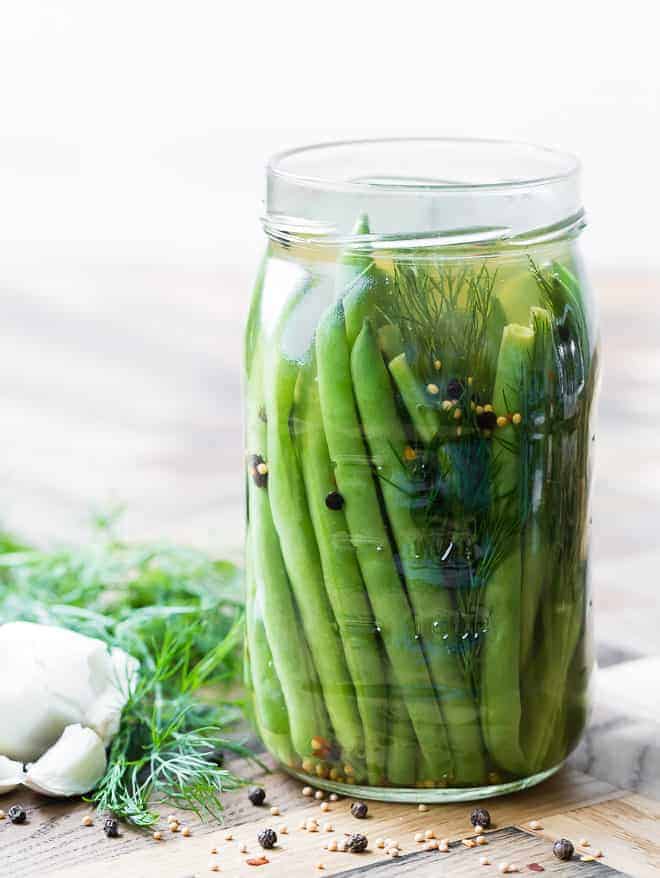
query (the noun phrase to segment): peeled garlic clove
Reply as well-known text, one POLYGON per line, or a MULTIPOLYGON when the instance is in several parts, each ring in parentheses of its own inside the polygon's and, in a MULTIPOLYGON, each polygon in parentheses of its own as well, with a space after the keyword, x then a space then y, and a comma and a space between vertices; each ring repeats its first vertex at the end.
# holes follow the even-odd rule
POLYGON ((11 760, 4 756, 0 756, 0 795, 10 792, 17 786, 23 782, 25 775, 24 775, 22 763, 11 760))
POLYGON ((0 753, 22 762, 34 762, 57 741, 67 726, 78 723, 93 727, 107 746, 118 729, 120 715, 136 676, 139 663, 120 649, 110 651, 102 641, 60 627, 26 622, 12 622, 0 626, 0 753))
POLYGON ((66 727, 58 741, 39 759, 29 766, 23 781, 25 785, 37 792, 52 796, 72 796, 81 795, 93 789, 102 777, 105 771, 107 762, 103 740, 92 730, 76 724, 66 727))

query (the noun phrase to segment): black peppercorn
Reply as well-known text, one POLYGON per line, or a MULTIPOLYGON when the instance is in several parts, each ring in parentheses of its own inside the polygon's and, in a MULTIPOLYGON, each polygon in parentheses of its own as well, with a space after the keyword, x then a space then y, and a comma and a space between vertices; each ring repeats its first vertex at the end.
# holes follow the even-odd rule
POLYGON ((454 399, 458 400, 462 395, 464 391, 464 386, 462 382, 458 379, 454 378, 449 381, 447 387, 447 397, 450 399, 454 399))
POLYGON ((350 810, 351 814, 358 819, 363 819, 367 817, 368 811, 368 807, 366 803, 361 801, 356 801, 352 803, 350 810))
POLYGON ((330 509, 334 511, 338 511, 342 509, 344 505, 344 498, 340 493, 336 491, 332 491, 326 495, 325 502, 326 506, 330 509))
POLYGON ((256 486, 260 488, 266 487, 268 475, 267 465, 262 455, 256 454, 251 456, 250 461, 250 473, 256 486))
POLYGON ((13 824, 21 824, 25 823, 27 818, 27 814, 25 810, 22 805, 13 805, 8 811, 8 816, 10 820, 13 824))
POLYGON ((477 426, 482 429, 494 430, 497 425, 497 415, 492 411, 485 411, 476 415, 477 426))
POLYGON ((491 817, 489 811, 484 808, 477 808, 472 811, 470 818, 470 821, 473 827, 483 829, 488 829, 491 825, 491 817))
POLYGON ((569 840, 565 838, 560 838, 553 844, 553 853, 556 858, 566 861, 571 859, 573 856, 575 851, 573 843, 569 840))
POLYGON ((104 822, 103 829, 105 833, 108 838, 115 838, 119 837, 119 829, 117 820, 111 817, 107 817, 104 822))
POLYGON ((248 793, 248 797, 251 803, 255 806, 262 806, 266 798, 266 793, 263 788, 254 786, 249 789, 248 793))
POLYGON ((354 853, 363 853, 367 848, 368 844, 368 840, 365 835, 357 833, 350 836, 347 841, 347 851, 354 853))
POLYGON ((262 848, 267 849, 272 849, 277 843, 277 834, 273 829, 267 828, 258 834, 258 841, 262 848))

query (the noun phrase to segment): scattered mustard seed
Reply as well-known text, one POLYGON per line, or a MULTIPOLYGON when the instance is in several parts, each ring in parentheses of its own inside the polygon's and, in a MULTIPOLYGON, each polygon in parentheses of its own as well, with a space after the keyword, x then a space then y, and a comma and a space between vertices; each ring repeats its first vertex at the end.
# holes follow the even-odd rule
POLYGON ((462 411, 459 407, 454 410, 454 416, 453 414, 454 419, 459 420, 462 418, 462 411))
POLYGON ((502 415, 497 417, 497 426, 501 428, 507 426, 508 422, 508 418, 502 415))
POLYGON ((485 412, 493 412, 494 410, 492 404, 487 404, 483 406, 484 413, 485 412))
POLYGON ((328 802, 326 801, 321 801, 320 806, 320 810, 324 812, 326 812, 330 811, 330 806, 328 802))
POLYGON ((428 812, 429 809, 427 805, 423 804, 419 804, 418 807, 418 811, 423 813, 428 812))
POLYGON ((275 806, 270 807, 270 812, 271 816, 280 816, 280 811, 279 807, 275 806))
POLYGON ((215 872, 219 872, 220 868, 218 864, 214 862, 209 862, 209 866, 208 864, 209 871, 215 872))
POLYGON ((481 858, 480 856, 480 865, 485 866, 490 865, 491 863, 490 859, 486 856, 482 856, 481 858))
POLYGON ((315 799, 320 801, 320 800, 324 799, 325 795, 324 791, 320 790, 317 790, 314 794, 315 799))
POLYGON ((330 802, 335 802, 339 801, 339 797, 336 793, 332 793, 329 797, 330 802))
POLYGON ((452 406, 452 402, 447 399, 442 402, 442 406, 441 407, 443 411, 447 411, 451 410, 452 406))
POLYGON ((279 832, 284 835, 287 835, 289 831, 287 825, 283 825, 279 828, 279 832))
POLYGON ((310 786, 306 786, 302 788, 302 795, 306 797, 312 797, 314 793, 313 789, 310 786))
POLYGON ((512 421, 514 425, 519 425, 522 421, 522 414, 515 412, 512 417, 512 421))
POLYGON ((417 832, 414 837, 414 841, 418 843, 424 842, 425 838, 424 833, 420 832, 417 832))
POLYGON ((442 367, 442 363, 440 359, 436 359, 435 361, 434 359, 434 367, 438 372, 442 367))
POLYGON ((92 817, 89 815, 85 815, 87 816, 84 816, 81 822, 83 826, 90 827, 91 825, 92 827, 94 822, 92 817))
POLYGON ((427 386, 427 390, 429 394, 434 395, 440 394, 439 393, 439 388, 437 384, 433 383, 429 383, 427 386))
POLYGON ((152 836, 155 841, 161 841, 163 837, 162 833, 159 831, 155 831, 152 836))
POLYGON ((531 820, 528 825, 530 829, 534 831, 538 831, 543 829, 543 825, 537 820, 531 820))

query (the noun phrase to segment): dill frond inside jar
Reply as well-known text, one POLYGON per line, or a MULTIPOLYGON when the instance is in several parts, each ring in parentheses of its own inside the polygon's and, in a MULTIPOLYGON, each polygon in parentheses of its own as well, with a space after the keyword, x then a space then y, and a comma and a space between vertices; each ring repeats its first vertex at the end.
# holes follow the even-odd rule
POLYGON ((284 767, 312 785, 365 798, 418 801, 482 798, 536 783, 554 772, 576 745, 584 728, 593 663, 588 569, 589 503, 599 351, 595 311, 576 248, 585 221, 579 199, 577 162, 571 157, 531 146, 486 141, 400 140, 333 144, 278 155, 269 165, 265 229, 269 239, 246 330, 247 672, 255 724, 265 744, 284 767))

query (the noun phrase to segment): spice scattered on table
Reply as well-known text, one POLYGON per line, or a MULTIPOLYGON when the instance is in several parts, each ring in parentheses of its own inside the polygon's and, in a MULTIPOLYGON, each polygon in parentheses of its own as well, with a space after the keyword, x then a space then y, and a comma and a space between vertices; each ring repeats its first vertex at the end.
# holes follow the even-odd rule
POLYGON ((537 872, 541 872, 545 871, 544 867, 541 864, 537 863, 531 863, 526 867, 531 871, 537 872))
POLYGON ((323 790, 317 790, 314 794, 314 798, 319 801, 324 799, 325 798, 325 794, 323 790))
POLYGON ((361 801, 356 801, 352 803, 352 804, 350 809, 352 816, 358 819, 365 819, 368 814, 368 806, 365 802, 361 801))
POLYGON ((246 860, 246 864, 252 866, 260 866, 268 864, 270 861, 264 855, 259 857, 253 858, 246 860))
POLYGON ((248 798, 252 805, 259 807, 263 805, 266 798, 266 793, 264 788, 256 786, 254 786, 249 788, 248 794, 248 798))
POLYGON ((335 802, 339 801, 339 795, 335 793, 331 793, 329 797, 330 802, 335 802))
POLYGON ((108 817, 104 822, 103 830, 108 838, 116 838, 120 836, 119 830, 118 823, 116 819, 108 817))
POLYGON ((92 827, 94 822, 93 819, 90 815, 86 815, 82 818, 81 825, 82 825, 86 827, 92 827))
POLYGON ((488 810, 484 808, 475 808, 470 815, 470 821, 473 827, 483 829, 488 829, 491 825, 491 816, 488 810))
POLYGON ((272 849, 277 843, 277 834, 272 828, 267 828, 258 834, 258 841, 262 848, 267 849, 272 849))
POLYGON ((26 822, 27 818, 27 814, 25 810, 22 805, 15 805, 10 807, 8 811, 8 816, 10 820, 13 824, 22 824, 26 822))
POLYGON ((418 811, 422 813, 428 812, 429 809, 427 805, 423 804, 419 804, 418 807, 418 811))
POLYGON ((215 872, 219 872, 220 868, 218 864, 214 862, 209 862, 209 866, 208 864, 209 871, 215 872))
POLYGON ((320 804, 320 810, 324 812, 326 812, 330 811, 330 806, 328 802, 324 801, 323 800, 320 804))
POLYGON ((185 837, 189 837, 193 834, 188 826, 185 826, 182 831, 182 835, 185 837))
POLYGON ((161 841, 163 837, 162 833, 159 831, 154 831, 152 837, 155 841, 161 841))
POLYGON ((543 829, 543 826, 541 822, 537 820, 533 820, 528 823, 529 829, 530 829, 534 831, 538 831, 543 829))
POLYGON ((302 788, 302 795, 306 797, 311 797, 315 794, 311 786, 306 786, 302 788))
POLYGON ((565 838, 560 838, 553 844, 553 853, 556 858, 566 861, 570 860, 573 856, 575 851, 573 843, 569 840, 565 838))
POLYGON ((270 808, 270 812, 271 816, 280 816, 280 810, 278 806, 273 806, 270 808))
POLYGON ((480 865, 485 866, 491 865, 491 862, 489 858, 485 856, 481 856, 480 859, 480 865))
POLYGON ((352 853, 361 853, 367 850, 368 844, 368 840, 366 836, 360 833, 355 833, 357 834, 350 835, 347 840, 347 848, 352 853))

